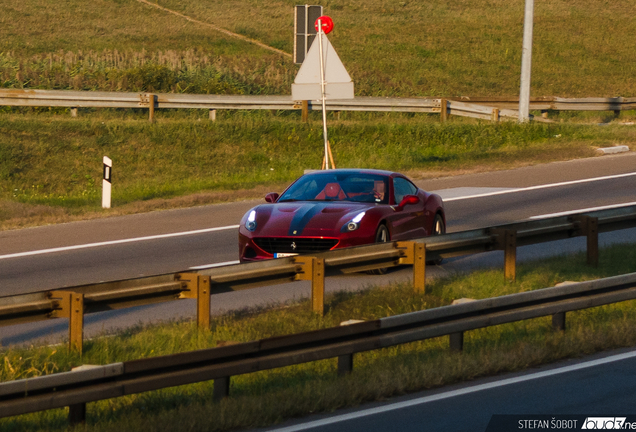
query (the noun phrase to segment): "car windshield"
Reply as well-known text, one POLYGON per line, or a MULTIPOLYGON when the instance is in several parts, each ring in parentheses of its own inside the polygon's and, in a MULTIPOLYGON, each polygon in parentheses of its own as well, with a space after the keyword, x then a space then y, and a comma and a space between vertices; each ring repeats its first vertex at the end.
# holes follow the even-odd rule
POLYGON ((278 202, 293 201, 349 201, 388 204, 388 177, 380 175, 359 173, 326 172, 319 174, 312 174, 301 177, 281 196, 278 202))

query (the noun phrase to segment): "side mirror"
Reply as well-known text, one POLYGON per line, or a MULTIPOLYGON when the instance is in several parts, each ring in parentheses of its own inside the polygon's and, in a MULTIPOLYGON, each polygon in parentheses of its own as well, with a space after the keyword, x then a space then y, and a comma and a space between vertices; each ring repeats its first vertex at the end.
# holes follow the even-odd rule
POLYGON ((418 204, 420 201, 419 197, 415 195, 406 195, 399 204, 396 208, 396 210, 400 211, 407 205, 418 204))
POLYGON ((268 193, 265 197, 265 201, 269 203, 274 203, 279 198, 279 194, 274 192, 270 192, 272 193, 268 193))

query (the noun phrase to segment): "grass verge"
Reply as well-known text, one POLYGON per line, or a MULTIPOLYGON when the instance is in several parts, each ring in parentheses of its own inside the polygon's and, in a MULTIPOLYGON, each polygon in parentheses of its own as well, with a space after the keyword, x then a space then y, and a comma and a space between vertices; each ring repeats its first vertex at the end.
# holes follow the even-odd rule
MULTIPOLYGON (((4 228, 68 221, 74 218, 95 217, 261 196, 267 189, 280 191, 308 168, 320 168, 322 146, 322 128, 319 112, 306 124, 301 122, 298 113, 244 112, 224 112, 217 122, 209 122, 202 111, 169 111, 161 114, 156 124, 149 124, 144 113, 131 110, 87 111, 74 120, 59 110, 25 110, 23 114, 9 109, 0 119, 0 225, 4 228), (113 210, 101 210, 102 158, 105 154, 113 160, 113 210)), ((417 178, 448 175, 460 171, 501 169, 530 164, 592 156, 596 147, 623 144, 633 146, 635 130, 615 123, 602 128, 594 125, 563 123, 545 124, 487 123, 456 118, 441 125, 436 116, 393 113, 341 113, 339 119, 330 118, 330 138, 338 167, 378 168, 406 172, 417 178)))
MULTIPOLYGON (((509 371, 514 371, 558 360, 614 348, 636 345, 636 301, 627 302, 568 313, 566 332, 552 332, 550 316, 467 332, 463 354, 449 353, 447 337, 437 338, 355 355, 354 371, 349 377, 336 378, 336 360, 332 359, 234 377, 231 386, 231 397, 217 404, 212 401, 212 382, 206 382, 88 404, 87 424, 80 430, 101 431, 139 430, 156 431, 216 431, 271 425, 286 419, 318 412, 325 412, 406 393, 509 371)), ((485 298, 549 287, 566 280, 579 281, 636 271, 636 248, 632 245, 616 245, 602 250, 599 269, 586 267, 584 254, 531 262, 518 266, 518 282, 504 285, 502 271, 484 270, 467 275, 458 275, 430 282, 427 294, 416 294, 408 284, 369 289, 361 293, 340 293, 328 298, 328 311, 324 317, 313 316, 305 302, 269 310, 247 311, 214 319, 210 331, 198 331, 191 321, 136 328, 115 336, 98 338, 86 344, 83 358, 71 353, 62 347, 5 348, 0 354, 4 358, 0 376, 3 381, 69 370, 80 364, 102 364, 217 346, 222 341, 246 341, 334 326, 348 319, 372 319, 440 306, 462 297, 485 298)), ((0 420, 2 431, 67 431, 66 410, 59 409, 0 420)))

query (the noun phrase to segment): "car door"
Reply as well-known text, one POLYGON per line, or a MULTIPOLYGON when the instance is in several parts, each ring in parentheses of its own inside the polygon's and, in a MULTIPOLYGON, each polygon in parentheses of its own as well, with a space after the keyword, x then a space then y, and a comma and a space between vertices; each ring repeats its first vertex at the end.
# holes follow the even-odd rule
POLYGON ((408 204, 400 211, 394 211, 390 218, 391 224, 393 229, 391 235, 391 240, 400 240, 421 237, 425 236, 424 204, 416 186, 405 178, 399 177, 393 178, 393 187, 394 205, 395 209, 406 195, 415 195, 419 197, 421 201, 416 204, 408 204))

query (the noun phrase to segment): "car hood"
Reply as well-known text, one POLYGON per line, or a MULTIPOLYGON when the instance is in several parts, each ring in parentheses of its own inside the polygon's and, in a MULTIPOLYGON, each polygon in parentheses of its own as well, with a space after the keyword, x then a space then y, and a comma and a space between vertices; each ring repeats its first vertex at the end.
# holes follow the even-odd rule
POLYGON ((257 227, 254 232, 254 236, 282 237, 287 236, 320 237, 339 237, 342 226, 348 222, 361 212, 375 207, 377 205, 370 203, 342 202, 321 202, 299 202, 266 204, 255 207, 257 227))

